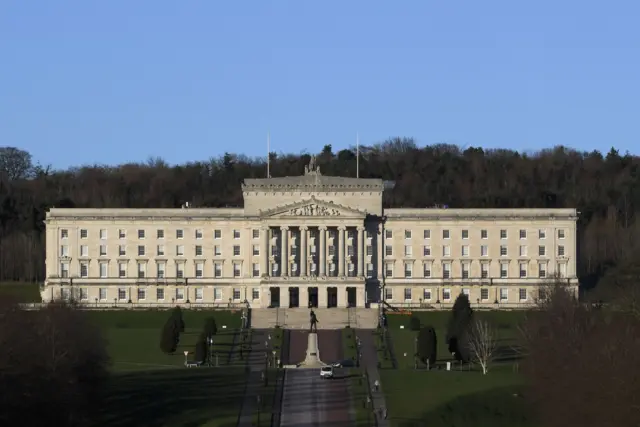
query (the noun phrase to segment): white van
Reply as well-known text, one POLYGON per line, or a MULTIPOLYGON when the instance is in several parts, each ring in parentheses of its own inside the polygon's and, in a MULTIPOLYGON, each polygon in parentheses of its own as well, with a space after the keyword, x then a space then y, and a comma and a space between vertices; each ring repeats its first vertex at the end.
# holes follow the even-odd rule
POLYGON ((332 366, 325 366, 321 368, 320 373, 321 378, 328 379, 329 379, 333 378, 334 374, 334 370, 332 366))

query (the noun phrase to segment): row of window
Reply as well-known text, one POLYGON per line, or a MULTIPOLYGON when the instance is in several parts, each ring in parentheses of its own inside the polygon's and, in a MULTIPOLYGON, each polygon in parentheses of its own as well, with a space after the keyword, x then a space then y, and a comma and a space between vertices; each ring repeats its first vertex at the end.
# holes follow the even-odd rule
MULTIPOLYGON (((167 297, 174 301, 185 301, 185 288, 176 288, 173 295, 167 296, 164 288, 159 287, 155 289, 155 301, 164 301, 167 297)), ((127 302, 130 298, 128 288, 117 288, 117 295, 112 298, 115 301, 127 302)), ((110 301, 109 288, 99 288, 99 296, 95 298, 96 302, 110 301)), ((89 301, 87 288, 78 288, 78 294, 73 297, 83 301, 89 301)), ((145 301, 148 297, 148 291, 144 288, 137 288, 137 301, 145 301)), ((195 301, 203 301, 203 288, 196 287, 193 294, 195 301)), ((62 288, 60 297, 64 300, 70 300, 72 296, 70 288, 62 288)), ((241 291, 238 287, 232 290, 232 301, 241 301, 241 291)), ((214 301, 222 301, 223 297, 222 289, 218 288, 214 288, 214 301)), ((253 288, 251 294, 252 300, 260 300, 260 288, 253 288)))
MULTIPOLYGON (((471 256, 470 245, 462 245, 460 248, 460 255, 463 257, 471 256)), ((481 245, 479 248, 479 256, 484 257, 489 257, 489 245, 481 245)), ((451 245, 444 245, 442 248, 442 257, 452 257, 451 245)), ((423 248, 423 257, 429 257, 433 256, 432 246, 426 244, 423 248)), ((413 257, 413 245, 404 245, 404 257, 413 257)), ((520 257, 527 257, 529 251, 527 245, 520 245, 518 253, 520 257)), ((504 257, 509 256, 509 249, 507 245, 501 245, 499 249, 499 256, 504 257)), ((538 256, 547 256, 546 245, 538 245, 538 256)), ((388 244, 385 248, 385 256, 389 257, 393 256, 393 246, 388 244)), ((565 245, 557 245, 557 256, 565 256, 565 245)))
MULTIPOLYGON (((434 302, 439 300, 438 296, 433 294, 431 289, 427 288, 422 291, 421 301, 426 302, 434 302)), ((500 288, 497 300, 504 302, 508 301, 509 292, 509 288, 500 288)), ((528 300, 529 298, 528 292, 526 288, 517 288, 518 299, 523 302, 528 300)), ((442 291, 442 302, 450 302, 452 299, 452 294, 451 289, 445 287, 442 291)), ((489 288, 480 288, 480 301, 485 302, 490 301, 489 288)), ((413 301, 413 288, 405 288, 403 294, 403 299, 406 301, 413 301)), ((394 297, 393 292, 393 288, 389 287, 385 287, 385 300, 393 301, 394 297)), ((541 289, 540 288, 538 298, 544 299, 545 290, 541 289)), ((466 294, 468 297, 470 294, 470 289, 462 289, 461 293, 466 294)))
MULTIPOLYGON (((518 265, 518 278, 529 278, 529 266, 528 262, 520 262, 518 265)), ((404 275, 399 277, 410 278, 414 278, 414 270, 412 262, 404 262, 404 275)), ((446 262, 442 264, 442 278, 447 279, 452 278, 452 264, 446 262)), ((556 272, 561 277, 567 277, 567 263, 556 263, 556 272)), ((547 278, 547 263, 539 263, 537 274, 538 278, 547 278)), ((432 264, 426 262, 423 266, 422 277, 427 278, 432 278, 432 264)), ((489 263, 481 263, 481 273, 480 278, 485 279, 490 278, 489 263)), ((500 269, 499 278, 509 278, 509 272, 508 263, 500 263, 500 269)), ((462 270, 461 273, 463 279, 470 279, 470 263, 461 263, 462 270)), ((385 263, 385 277, 390 278, 394 278, 394 263, 385 263)))
MULTIPOLYGON (((204 230, 200 229, 194 230, 194 239, 204 239, 204 230)), ((108 233, 107 229, 99 229, 99 238, 105 241, 108 237, 108 233)), ((79 236, 80 234, 80 239, 89 239, 89 233, 88 229, 80 229, 79 236)), ((165 229, 156 229, 156 239, 165 239, 165 229)), ((127 230, 123 229, 118 229, 118 235, 119 239, 127 239, 127 230)), ((145 229, 138 229, 137 232, 138 239, 145 239, 147 234, 145 229)), ((222 239, 222 230, 217 229, 212 231, 214 239, 222 239)), ((61 229, 60 232, 61 239, 68 239, 69 235, 69 229, 61 229)), ((183 229, 177 229, 175 237, 178 239, 184 239, 185 234, 183 229)), ((257 239, 260 237, 260 229, 252 229, 252 238, 257 239)), ((234 239, 241 239, 241 230, 233 230, 232 233, 234 239)))
MULTIPOLYGON (((67 257, 71 256, 69 245, 60 245, 60 257, 67 257)), ((157 245, 156 248, 155 255, 159 257, 166 256, 167 251, 165 245, 157 245)), ((137 256, 149 256, 146 245, 137 245, 137 256)), ((174 255, 177 256, 185 256, 185 245, 176 245, 174 255)), ((80 245, 80 257, 89 257, 89 245, 80 245)), ((197 245, 193 247, 195 256, 204 256, 204 250, 202 245, 197 245)), ((99 256, 108 256, 108 245, 99 245, 99 256)), ((118 245, 118 256, 127 256, 127 245, 118 245)), ((233 256, 242 256, 241 245, 234 245, 232 249, 233 256)), ((253 245, 252 250, 253 256, 260 256, 260 245, 253 245)), ((222 246, 216 245, 214 248, 214 256, 222 256, 222 246)))
MULTIPOLYGON (((519 239, 523 240, 527 239, 528 233, 526 229, 519 229, 519 239)), ((480 232, 480 239, 489 239, 489 231, 483 228, 480 232)), ((442 231, 442 239, 451 239, 451 230, 446 229, 442 231)), ((501 229, 499 232, 500 239, 508 239, 508 229, 501 229)), ((557 239, 565 239, 566 234, 564 229, 557 229, 557 239)), ((404 238, 408 240, 412 239, 413 231, 407 228, 404 232, 404 238)), ((461 234, 461 239, 469 239, 470 233, 468 229, 460 230, 461 234)), ((431 239, 431 230, 426 228, 423 232, 423 239, 427 240, 431 239)), ((546 229, 538 229, 538 239, 546 239, 546 229)), ((393 239, 393 230, 389 229, 385 229, 385 239, 393 239)))

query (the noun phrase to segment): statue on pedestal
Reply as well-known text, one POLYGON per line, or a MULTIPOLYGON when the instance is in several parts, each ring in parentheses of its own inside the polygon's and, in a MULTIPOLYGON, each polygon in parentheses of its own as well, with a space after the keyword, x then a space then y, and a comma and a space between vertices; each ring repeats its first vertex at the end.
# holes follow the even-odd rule
POLYGON ((312 309, 310 312, 310 332, 317 332, 317 325, 318 321, 315 313, 312 309))

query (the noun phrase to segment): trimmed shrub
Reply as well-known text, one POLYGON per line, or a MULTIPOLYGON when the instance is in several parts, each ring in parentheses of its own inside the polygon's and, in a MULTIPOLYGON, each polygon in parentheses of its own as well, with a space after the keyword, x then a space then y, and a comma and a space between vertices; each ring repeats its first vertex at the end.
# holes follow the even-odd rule
POLYGON ((435 330, 432 326, 426 326, 419 331, 418 336, 418 345, 417 343, 418 358, 426 365, 433 367, 437 360, 437 338, 435 330))
POLYGON ((204 331, 205 337, 209 338, 215 336, 217 333, 217 325, 215 319, 216 318, 210 317, 205 320, 204 329, 204 331))
POLYGON ((185 328, 185 323, 183 319, 182 309, 178 306, 172 310, 171 317, 175 323, 177 331, 181 333, 182 332, 184 332, 185 328))
POLYGON ((417 316, 413 315, 412 315, 410 319, 410 329, 413 331, 420 331, 421 327, 421 323, 419 318, 417 316))
POLYGON ((207 336, 203 332, 199 337, 196 343, 195 348, 195 361, 200 362, 204 362, 208 359, 208 355, 207 336))
POLYGON ((160 343, 160 347, 161 351, 167 354, 172 354, 176 351, 179 340, 179 333, 177 329, 173 318, 170 318, 165 324, 161 332, 160 343))
POLYGON ((468 335, 473 319, 473 312, 467 295, 461 293, 456 299, 452 309, 452 314, 448 324, 446 340, 449 352, 455 355, 456 360, 465 361, 469 361, 468 340, 468 335))

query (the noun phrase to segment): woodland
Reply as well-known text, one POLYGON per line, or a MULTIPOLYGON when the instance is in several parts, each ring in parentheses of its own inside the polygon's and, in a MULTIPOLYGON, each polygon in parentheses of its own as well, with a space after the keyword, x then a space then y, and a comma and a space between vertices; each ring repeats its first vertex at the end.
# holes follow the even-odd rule
MULTIPOLYGON (((584 297, 605 300, 622 287, 633 286, 640 276, 640 259, 637 255, 640 227, 636 214, 640 207, 640 158, 628 153, 622 154, 613 148, 607 153, 578 151, 562 146, 537 152, 521 152, 505 149, 462 148, 445 144, 420 146, 411 138, 398 137, 370 146, 360 146, 359 172, 360 178, 380 178, 395 182, 395 188, 384 194, 385 207, 431 207, 444 204, 451 208, 575 208, 579 211, 578 234, 578 273, 584 297)), ((195 207, 225 207, 242 205, 241 183, 244 179, 265 177, 267 172, 266 158, 254 158, 230 153, 200 161, 172 166, 170 159, 150 158, 145 162, 116 165, 87 165, 61 170, 33 162, 31 154, 16 147, 0 147, 0 282, 14 281, 39 282, 44 280, 45 242, 45 212, 52 207, 132 208, 176 208, 187 202, 195 207)), ((315 158, 324 175, 356 176, 356 147, 336 151, 328 144, 315 158)), ((270 153, 270 172, 272 177, 301 175, 310 159, 310 152, 298 154, 270 153)))

